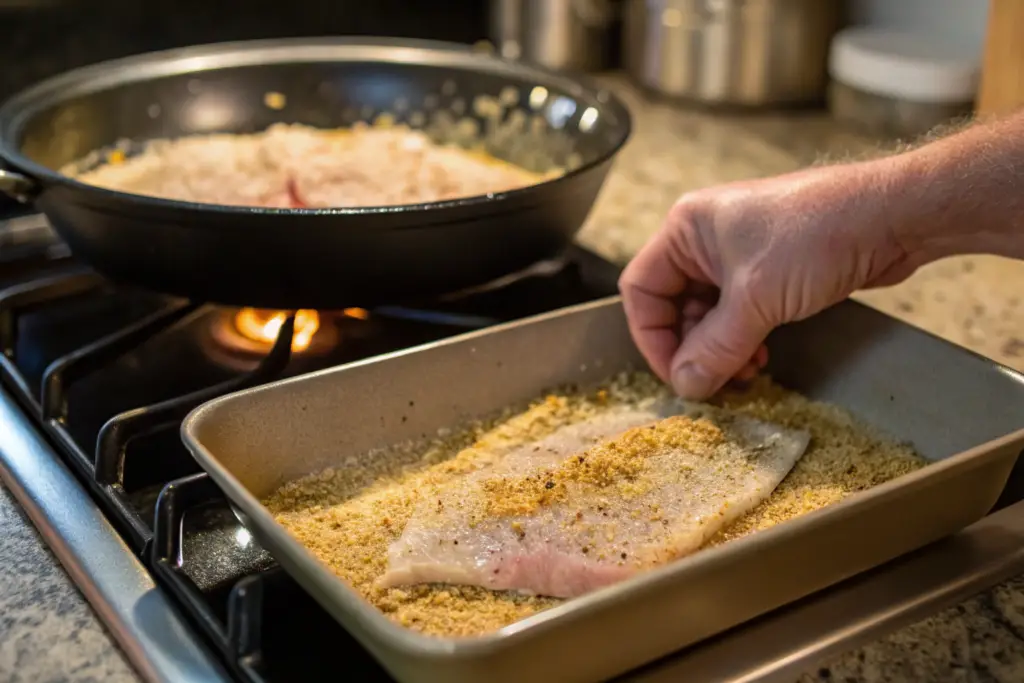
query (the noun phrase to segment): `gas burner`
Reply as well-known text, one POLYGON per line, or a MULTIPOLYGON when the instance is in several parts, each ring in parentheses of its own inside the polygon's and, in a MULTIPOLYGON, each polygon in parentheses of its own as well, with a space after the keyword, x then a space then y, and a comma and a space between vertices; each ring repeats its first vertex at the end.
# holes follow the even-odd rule
MULTIPOLYGON (((243 308, 231 315, 231 325, 219 325, 219 331, 226 333, 219 339, 230 347, 255 353, 261 353, 274 342, 288 316, 289 312, 251 308, 243 308)), ((328 325, 323 326, 323 333, 317 336, 321 328, 321 317, 317 311, 301 309, 295 312, 295 330, 292 338, 291 349, 293 353, 315 353, 329 347, 336 339, 333 326, 328 325)))
MULTIPOLYGON (((213 338, 221 349, 247 358, 260 357, 266 354, 272 346, 290 312, 284 311, 250 308, 224 309, 216 316, 211 330, 213 338)), ((295 331, 292 341, 292 354, 323 355, 334 349, 341 342, 337 321, 342 318, 364 320, 369 317, 369 312, 359 308, 349 308, 342 311, 320 311, 301 309, 295 311, 295 331)))

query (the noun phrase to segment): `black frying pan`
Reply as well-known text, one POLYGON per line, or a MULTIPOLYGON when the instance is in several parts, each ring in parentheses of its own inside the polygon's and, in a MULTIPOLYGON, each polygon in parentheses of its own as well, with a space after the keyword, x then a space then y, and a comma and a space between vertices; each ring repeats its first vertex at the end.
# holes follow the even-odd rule
POLYGON ((591 208, 615 156, 630 134, 629 112, 615 96, 570 77, 481 54, 466 47, 432 42, 379 39, 303 39, 231 43, 148 54, 81 68, 43 82, 11 98, 0 109, 0 189, 42 210, 75 255, 111 278, 202 301, 283 309, 370 306, 432 296, 483 283, 558 254, 569 244, 591 208), (66 164, 126 139, 137 142, 207 132, 255 133, 280 120, 328 128, 343 127, 386 111, 415 124, 419 116, 436 123, 438 110, 487 123, 474 106, 478 95, 499 97, 504 92, 506 123, 517 108, 535 119, 541 133, 509 137, 507 127, 483 139, 499 157, 542 165, 544 156, 560 165, 575 158, 576 168, 562 177, 506 193, 425 204, 374 208, 270 209, 186 203, 111 191, 82 184, 57 171, 66 164), (284 94, 284 109, 268 107, 268 92, 284 94))

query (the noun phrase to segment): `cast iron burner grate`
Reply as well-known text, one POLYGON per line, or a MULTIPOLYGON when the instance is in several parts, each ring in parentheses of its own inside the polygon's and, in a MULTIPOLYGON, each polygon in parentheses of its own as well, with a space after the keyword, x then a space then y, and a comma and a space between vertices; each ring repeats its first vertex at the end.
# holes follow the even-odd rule
POLYGON ((51 243, 42 252, 21 248, 15 258, 0 259, 0 378, 47 436, 123 537, 189 619, 203 633, 237 680, 261 682, 336 678, 339 666, 360 680, 390 680, 377 663, 281 569, 240 523, 222 493, 198 467, 180 441, 179 426, 186 414, 205 401, 243 388, 381 354, 615 294, 619 268, 576 246, 560 262, 544 264, 507 281, 439 301, 373 309, 366 320, 343 320, 336 348, 327 354, 292 353, 295 317, 287 317, 265 355, 227 365, 210 351, 212 325, 225 318, 223 308, 121 287, 78 265, 51 243))

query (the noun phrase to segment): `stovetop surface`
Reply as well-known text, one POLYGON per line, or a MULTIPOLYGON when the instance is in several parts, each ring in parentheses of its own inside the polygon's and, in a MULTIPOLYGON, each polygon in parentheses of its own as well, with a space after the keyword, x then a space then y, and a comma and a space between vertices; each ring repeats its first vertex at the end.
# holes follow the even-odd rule
POLYGON ((614 294, 619 268, 589 252, 574 246, 560 265, 481 292, 467 293, 449 300, 376 309, 358 316, 322 315, 321 325, 331 326, 337 342, 325 350, 289 353, 286 325, 275 342, 256 354, 226 348, 218 332, 230 327, 234 309, 197 304, 111 284, 52 248, 20 250, 16 258, 0 259, 0 365, 5 386, 19 399, 28 417, 40 426, 127 542, 240 681, 335 680, 340 666, 360 680, 390 680, 380 666, 280 568, 238 521, 223 495, 198 467, 179 439, 180 420, 193 406, 233 388, 250 386, 386 353, 614 294))
MULTIPOLYGON (((0 222, 0 376, 4 391, 18 399, 20 411, 4 396, 7 413, 44 435, 52 449, 87 491, 195 634, 235 680, 249 682, 335 680, 341 675, 356 680, 391 680, 381 666, 275 563, 238 521, 222 493, 194 462, 177 435, 182 417, 196 405, 225 392, 364 358, 613 294, 618 275, 617 267, 580 248, 571 249, 561 266, 521 277, 510 284, 440 302, 376 309, 363 316, 325 316, 338 341, 324 353, 290 353, 288 325, 283 326, 276 341, 253 356, 230 351, 218 340, 234 310, 197 304, 113 285, 71 261, 59 244, 13 239, 0 222)), ((893 623, 903 623, 1019 572, 1024 565, 1024 503, 1024 467, 1018 462, 996 510, 973 529, 837 587, 818 599, 808 599, 636 673, 631 680, 780 680, 797 666, 893 623)), ((146 612, 139 603, 122 600, 122 609, 146 612)), ((106 582, 109 603, 119 584, 106 582)), ((181 649, 161 654, 166 660, 186 653, 181 649)), ((93 538, 80 527, 70 534, 93 538)))

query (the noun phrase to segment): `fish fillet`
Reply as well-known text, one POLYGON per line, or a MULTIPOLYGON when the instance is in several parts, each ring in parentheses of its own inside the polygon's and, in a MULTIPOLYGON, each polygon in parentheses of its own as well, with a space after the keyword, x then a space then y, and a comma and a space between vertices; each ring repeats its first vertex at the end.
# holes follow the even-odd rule
POLYGON ((578 596, 697 550, 709 537, 765 500, 795 465, 808 445, 810 435, 696 404, 667 400, 643 409, 617 409, 561 429, 537 442, 511 450, 489 467, 451 482, 421 501, 399 538, 388 549, 388 569, 378 583, 385 588, 424 583, 459 584, 565 598, 578 596))

